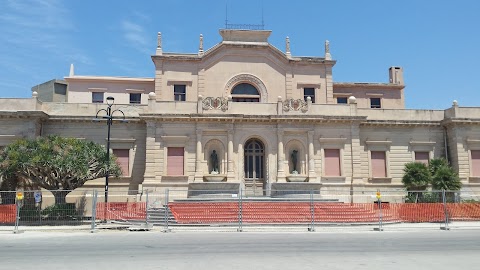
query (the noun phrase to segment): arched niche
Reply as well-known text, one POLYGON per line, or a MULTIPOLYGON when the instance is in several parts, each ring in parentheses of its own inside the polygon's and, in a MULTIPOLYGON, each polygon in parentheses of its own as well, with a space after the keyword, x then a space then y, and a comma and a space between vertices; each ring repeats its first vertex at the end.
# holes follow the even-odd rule
POLYGON ((226 160, 227 160, 225 147, 224 145, 220 140, 216 139, 213 139, 208 141, 205 145, 204 150, 204 158, 207 162, 207 173, 210 175, 213 169, 213 165, 211 160, 211 156, 214 150, 215 150, 216 153, 218 158, 219 168, 219 174, 224 174, 226 171, 226 160))
POLYGON ((289 162, 286 162, 286 167, 288 174, 294 174, 293 169, 293 165, 292 154, 295 149, 297 152, 297 171, 299 175, 305 175, 307 171, 306 164, 307 156, 306 149, 304 145, 301 141, 293 139, 293 140, 288 141, 285 147, 285 151, 286 159, 289 162))

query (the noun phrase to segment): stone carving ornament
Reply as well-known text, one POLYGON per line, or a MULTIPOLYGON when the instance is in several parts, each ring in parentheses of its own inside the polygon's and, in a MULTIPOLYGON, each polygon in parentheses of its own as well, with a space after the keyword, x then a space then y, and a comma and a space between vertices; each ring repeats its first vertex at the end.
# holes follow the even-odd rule
POLYGON ((205 110, 220 110, 224 112, 228 110, 228 100, 227 98, 219 97, 213 98, 215 97, 206 97, 202 102, 202 108, 205 110))
POLYGON ((287 99, 283 101, 283 109, 285 112, 290 111, 298 111, 307 112, 308 110, 308 105, 306 101, 302 99, 287 99))

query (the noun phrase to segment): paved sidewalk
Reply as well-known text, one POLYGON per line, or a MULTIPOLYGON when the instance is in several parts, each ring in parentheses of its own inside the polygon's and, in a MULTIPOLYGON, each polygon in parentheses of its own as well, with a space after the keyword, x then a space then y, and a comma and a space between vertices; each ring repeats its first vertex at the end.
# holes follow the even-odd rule
MULTIPOLYGON (((314 231, 318 232, 339 231, 345 232, 372 231, 379 228, 379 224, 371 225, 345 224, 314 224, 313 228, 310 224, 289 225, 281 224, 243 224, 242 229, 243 232, 297 232, 314 231)), ((218 225, 180 225, 176 224, 168 227, 168 232, 236 232, 240 230, 238 224, 218 225)), ((407 230, 411 231, 426 230, 440 230, 445 227, 445 223, 394 223, 392 224, 384 224, 382 227, 384 231, 403 231, 407 230)), ((78 231, 87 232, 91 232, 91 225, 80 225, 76 226, 19 226, 19 232, 32 231, 56 231, 73 232, 78 231)), ((95 232, 122 230, 137 230, 135 231, 145 230, 144 224, 128 224, 108 223, 106 224, 96 224, 95 232)), ((480 230, 480 222, 452 222, 448 224, 448 229, 452 230, 469 229, 480 230)), ((15 228, 13 226, 0 226, 0 233, 13 233, 15 228)), ((167 228, 164 226, 152 226, 151 231, 164 232, 167 228)))

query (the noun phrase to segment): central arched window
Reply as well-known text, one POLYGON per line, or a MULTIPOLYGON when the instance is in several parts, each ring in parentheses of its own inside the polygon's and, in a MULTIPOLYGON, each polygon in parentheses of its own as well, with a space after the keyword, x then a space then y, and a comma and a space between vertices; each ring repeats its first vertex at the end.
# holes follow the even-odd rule
POLYGON ((237 102, 259 102, 260 100, 260 95, 257 89, 253 85, 246 83, 240 83, 233 88, 231 93, 232 97, 232 101, 237 102))

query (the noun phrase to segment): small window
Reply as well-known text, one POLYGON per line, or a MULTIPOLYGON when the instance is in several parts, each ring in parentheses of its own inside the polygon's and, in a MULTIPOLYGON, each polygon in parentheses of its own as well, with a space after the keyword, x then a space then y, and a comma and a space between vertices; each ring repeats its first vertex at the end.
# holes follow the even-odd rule
POLYGON ((370 98, 371 108, 381 108, 381 99, 379 98, 370 98))
POLYGON ((304 100, 307 101, 307 98, 310 97, 311 97, 312 104, 313 103, 315 103, 315 88, 304 88, 304 100))
POLYGON ((348 98, 346 97, 337 97, 337 104, 347 104, 348 98))
POLYGON ((141 93, 130 93, 130 104, 140 104, 141 102, 141 93))
POLYGON ((174 87, 174 100, 177 101, 186 101, 186 85, 179 85, 175 84, 174 87))
POLYGON ((104 93, 102 92, 92 92, 92 103, 103 103, 104 101, 104 93))

